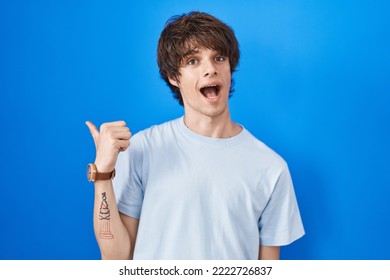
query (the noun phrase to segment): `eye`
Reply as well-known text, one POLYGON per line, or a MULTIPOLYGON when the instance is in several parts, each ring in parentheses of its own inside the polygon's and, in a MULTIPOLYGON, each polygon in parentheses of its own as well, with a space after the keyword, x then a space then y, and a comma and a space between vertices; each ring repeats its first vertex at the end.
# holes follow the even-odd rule
POLYGON ((198 63, 198 60, 193 58, 194 59, 190 59, 187 61, 187 65, 194 65, 198 63))
POLYGON ((215 61, 220 62, 226 61, 224 60, 227 59, 223 56, 216 56, 215 59, 215 61))

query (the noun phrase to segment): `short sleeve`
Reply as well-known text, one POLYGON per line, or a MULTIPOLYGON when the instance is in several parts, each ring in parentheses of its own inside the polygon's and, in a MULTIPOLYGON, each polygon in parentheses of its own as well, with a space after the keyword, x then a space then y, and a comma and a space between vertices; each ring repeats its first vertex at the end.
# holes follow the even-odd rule
POLYGON ((118 155, 118 159, 116 165, 116 175, 113 181, 113 185, 118 208, 120 212, 128 216, 139 219, 141 211, 144 194, 142 186, 142 177, 143 155, 142 144, 137 134, 131 138, 131 143, 128 149, 118 155))
POLYGON ((304 235, 304 230, 297 202, 296 198, 290 173, 286 164, 276 181, 275 186, 268 202, 259 220, 260 245, 267 246, 280 246, 287 245, 291 243, 304 235))

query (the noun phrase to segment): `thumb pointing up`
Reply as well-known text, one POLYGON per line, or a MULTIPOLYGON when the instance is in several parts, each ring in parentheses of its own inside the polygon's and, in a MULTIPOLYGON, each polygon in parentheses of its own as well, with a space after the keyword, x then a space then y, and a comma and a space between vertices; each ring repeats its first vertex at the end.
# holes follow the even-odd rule
POLYGON ((99 132, 97 128, 92 122, 88 121, 87 120, 85 124, 88 126, 88 127, 93 138, 95 145, 95 146, 97 149, 97 145, 99 137, 99 132))
POLYGON ((130 143, 131 134, 130 130, 126 125, 125 121, 118 121, 103 123, 100 127, 100 131, 91 121, 86 121, 86 125, 87 125, 93 138, 95 144, 96 152, 95 164, 100 172, 111 172, 115 167, 119 152, 124 151, 129 147, 130 143))

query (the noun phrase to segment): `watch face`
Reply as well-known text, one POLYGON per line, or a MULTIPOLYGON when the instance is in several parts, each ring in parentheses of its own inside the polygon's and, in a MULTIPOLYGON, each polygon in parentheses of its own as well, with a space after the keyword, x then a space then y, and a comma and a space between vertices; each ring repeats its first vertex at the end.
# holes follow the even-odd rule
POLYGON ((87 170, 87 178, 90 182, 91 180, 91 170, 90 165, 88 165, 87 170))
POLYGON ((93 167, 96 167, 92 164, 89 164, 87 168, 87 179, 92 182, 96 181, 95 180, 96 174, 96 168, 93 167))

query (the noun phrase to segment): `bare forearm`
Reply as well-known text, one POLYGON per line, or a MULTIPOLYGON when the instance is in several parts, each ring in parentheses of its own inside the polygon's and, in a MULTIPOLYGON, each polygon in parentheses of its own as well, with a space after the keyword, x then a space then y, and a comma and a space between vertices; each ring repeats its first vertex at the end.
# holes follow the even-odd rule
POLYGON ((100 174, 109 173, 111 176, 116 164, 119 152, 124 151, 129 147, 130 143, 131 132, 124 121, 119 121, 101 124, 100 132, 92 122, 88 121, 86 123, 93 138, 96 150, 96 156, 94 164, 89 165, 94 166, 95 178, 91 177, 90 180, 95 182, 94 225, 95 235, 100 248, 102 259, 128 259, 132 257, 132 253, 130 232, 135 235, 134 231, 136 230, 137 222, 130 226, 128 231, 121 218, 118 211, 112 184, 113 181, 101 178, 97 179, 96 174, 100 174))
POLYGON ((118 211, 111 180, 106 180, 104 181, 99 181, 95 182, 95 191, 94 214, 94 231, 101 253, 102 259, 130 259, 131 255, 131 243, 129 234, 121 219, 118 211))
POLYGON ((280 247, 278 246, 259 246, 259 254, 258 259, 261 260, 279 260, 280 258, 280 247))

